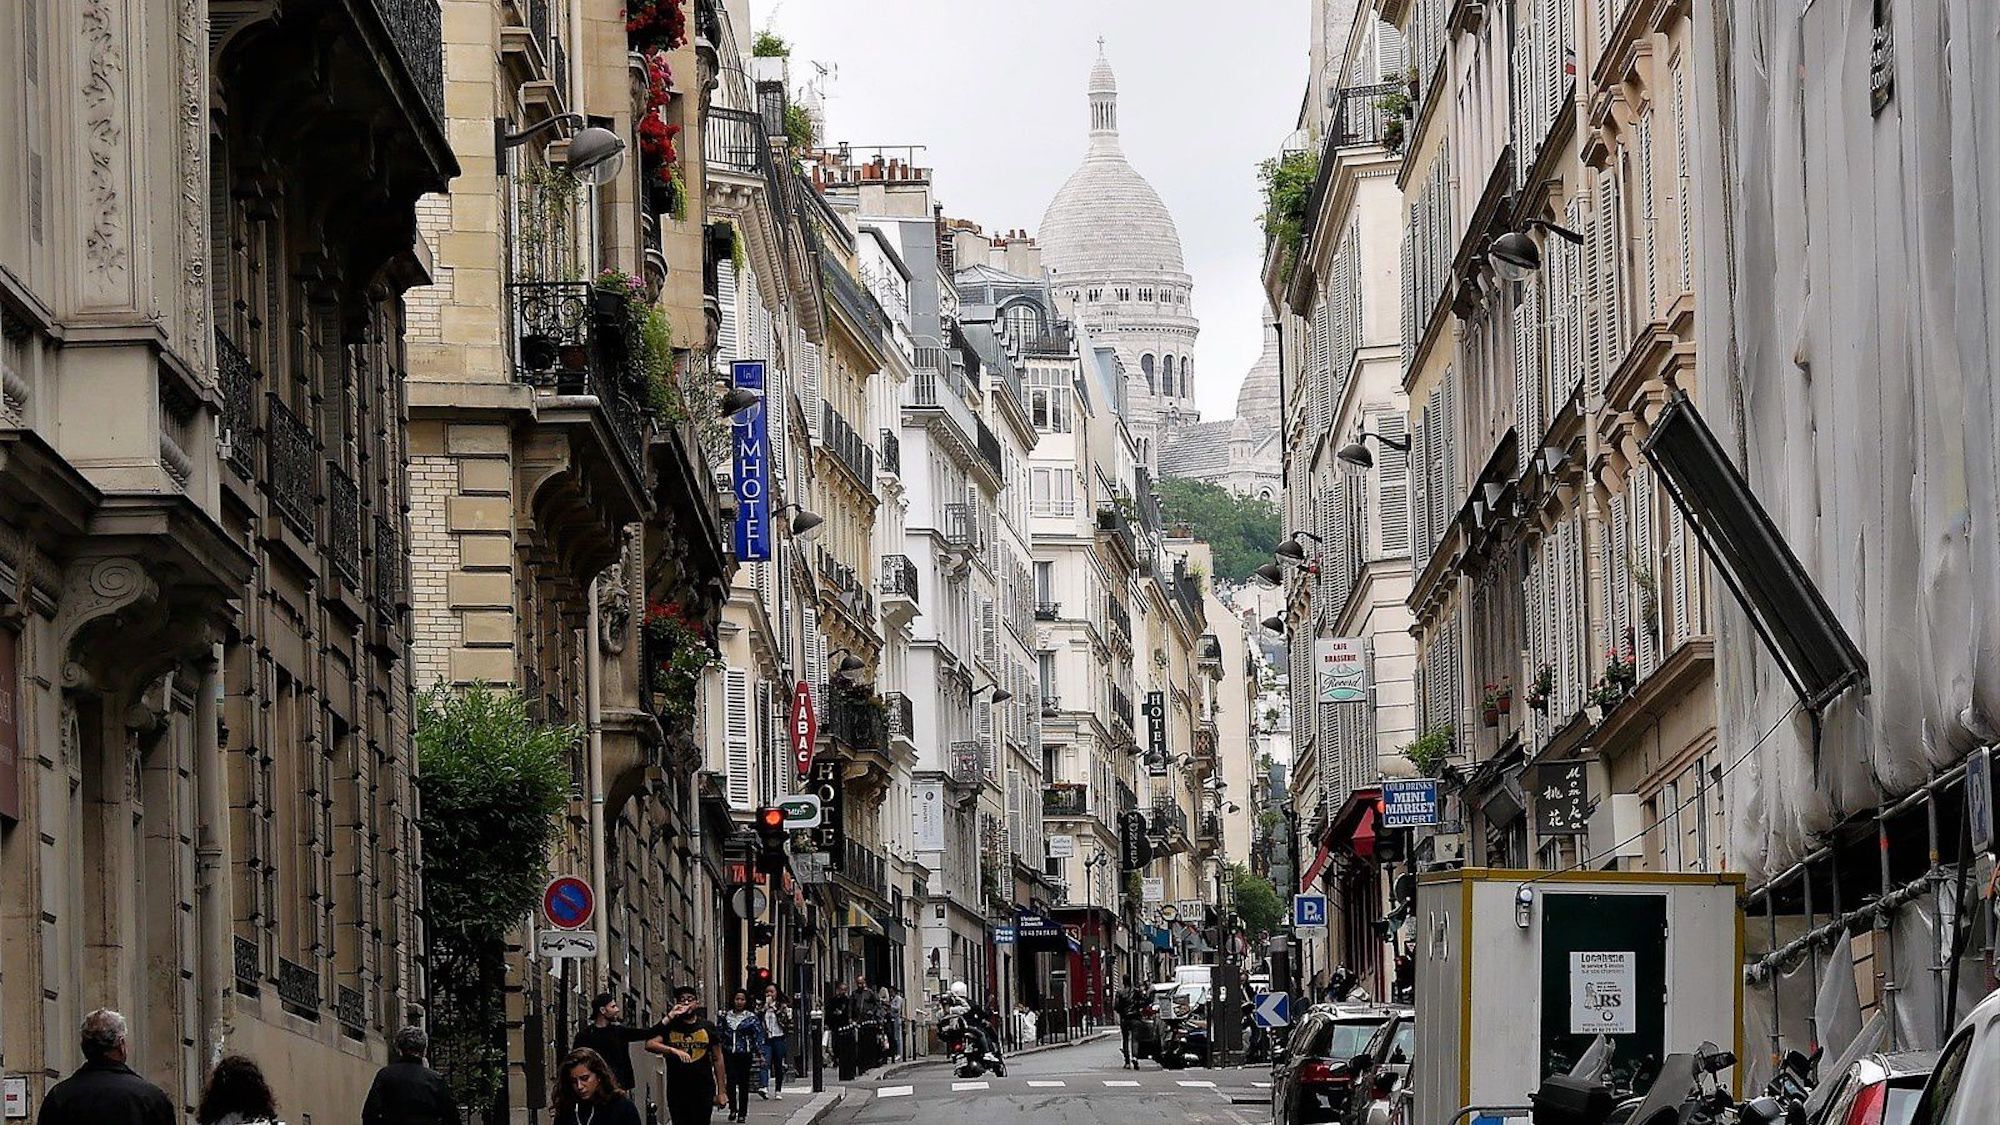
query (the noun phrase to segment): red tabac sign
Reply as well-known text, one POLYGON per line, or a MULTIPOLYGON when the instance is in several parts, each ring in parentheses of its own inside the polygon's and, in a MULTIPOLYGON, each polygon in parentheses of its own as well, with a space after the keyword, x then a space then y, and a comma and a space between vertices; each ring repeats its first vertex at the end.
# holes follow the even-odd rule
POLYGON ((801 777, 808 775, 812 767, 816 734, 816 717, 813 705, 810 684, 800 680, 796 685, 791 714, 790 733, 792 751, 796 770, 801 777))

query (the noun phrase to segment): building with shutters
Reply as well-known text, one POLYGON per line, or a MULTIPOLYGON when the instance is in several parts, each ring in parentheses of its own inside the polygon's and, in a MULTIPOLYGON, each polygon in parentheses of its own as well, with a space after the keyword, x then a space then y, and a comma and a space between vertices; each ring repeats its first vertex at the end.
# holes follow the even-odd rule
POLYGON ((37 1108, 54 1080, 82 1064, 76 1032, 86 1011, 109 1005, 128 1016, 130 1065, 166 1091, 178 1118, 194 1109, 212 1058, 227 1049, 261 1059, 291 1113, 350 1121, 405 1012, 428 998, 413 765, 405 424, 409 289, 427 282, 433 246, 414 235, 420 195, 442 190, 458 172, 447 138, 436 4, 209 5, 189 0, 150 7, 14 5, 0 19, 0 208, 0 493, 0 1067, 37 1108))
POLYGON ((1410 550, 1408 426, 1399 325, 1400 245, 1407 220, 1398 174, 1404 162, 1385 105, 1403 88, 1401 34, 1381 19, 1379 5, 1361 4, 1349 23, 1331 16, 1340 5, 1317 5, 1312 75, 1295 142, 1318 161, 1300 248, 1271 247, 1264 272, 1290 380, 1285 387, 1285 528, 1304 549, 1304 562, 1284 568, 1292 733, 1292 814, 1307 890, 1328 894, 1332 919, 1325 948, 1312 951, 1314 971, 1345 964, 1376 996, 1388 997, 1394 958, 1374 925, 1388 910, 1388 884, 1375 849, 1375 807, 1382 779, 1415 773, 1402 751, 1415 735, 1410 550), (1338 641, 1359 647, 1368 670, 1369 687, 1363 698, 1327 700, 1314 663, 1323 648, 1338 641), (1363 472, 1337 456, 1344 446, 1365 441, 1375 461, 1363 472))

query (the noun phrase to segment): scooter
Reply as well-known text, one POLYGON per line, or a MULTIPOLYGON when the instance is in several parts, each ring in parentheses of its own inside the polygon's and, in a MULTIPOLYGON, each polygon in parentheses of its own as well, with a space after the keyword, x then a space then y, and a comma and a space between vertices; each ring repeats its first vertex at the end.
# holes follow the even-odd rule
POLYGON ((1006 1077, 1006 1063, 997 1052, 987 1049, 984 1044, 992 1042, 991 1038, 976 1033, 972 1015, 946 1017, 940 1024, 940 1034, 944 1041, 948 1055, 952 1058, 956 1078, 977 1078, 990 1069, 997 1077, 1006 1077))

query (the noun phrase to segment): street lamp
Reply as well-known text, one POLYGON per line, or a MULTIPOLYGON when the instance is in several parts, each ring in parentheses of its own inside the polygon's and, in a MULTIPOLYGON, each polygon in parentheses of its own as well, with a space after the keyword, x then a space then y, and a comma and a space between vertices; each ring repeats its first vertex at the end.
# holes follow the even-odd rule
MULTIPOLYGON (((1097 940, 1093 942, 1090 952, 1090 970, 1086 978, 1086 986, 1089 990, 1088 999, 1093 1017, 1097 1018, 1102 1016, 1099 1000, 1102 993, 1102 949, 1108 936, 1100 924, 1097 940)), ((1110 861, 1110 855, 1100 847, 1083 863, 1086 870, 1086 915, 1097 925, 1094 905, 1095 871, 1110 861)))
MULTIPOLYGON (((790 502, 780 507, 773 513, 773 517, 791 512, 790 528, 794 537, 804 539, 814 535, 824 522, 824 517, 806 509, 797 502, 790 502)), ((745 392, 754 396, 754 392, 745 392)), ((724 398, 729 397, 726 392, 724 398)))
POLYGON ((1309 531, 1301 530, 1276 546, 1274 553, 1278 560, 1300 563, 1306 560, 1306 552, 1298 537, 1302 536, 1317 544, 1324 544, 1323 538, 1309 531))
POLYGON ((1530 219, 1523 226, 1523 230, 1504 233, 1493 240, 1486 250, 1496 272, 1502 279, 1513 282, 1525 281, 1542 266, 1541 248, 1526 231, 1540 229, 1563 238, 1575 245, 1583 245, 1584 237, 1577 232, 1542 219, 1530 219))
POLYGON ((1263 585, 1274 587, 1278 585, 1282 579, 1282 570, 1276 562, 1262 565, 1253 571, 1253 577, 1263 585))
POLYGON ((1336 454, 1336 459, 1351 472, 1371 470, 1374 466, 1374 457, 1364 442, 1371 439, 1389 449, 1406 453, 1411 450, 1411 442, 1407 438, 1400 441, 1375 433, 1364 431, 1354 441, 1342 447, 1336 454))
POLYGON ((566 113, 546 119, 518 132, 509 132, 505 118, 494 118, 497 167, 506 168, 506 150, 520 146, 539 134, 561 125, 580 130, 570 138, 564 161, 566 169, 580 181, 596 186, 606 184, 617 175, 622 166, 626 146, 624 140, 607 128, 590 125, 582 114, 566 113))

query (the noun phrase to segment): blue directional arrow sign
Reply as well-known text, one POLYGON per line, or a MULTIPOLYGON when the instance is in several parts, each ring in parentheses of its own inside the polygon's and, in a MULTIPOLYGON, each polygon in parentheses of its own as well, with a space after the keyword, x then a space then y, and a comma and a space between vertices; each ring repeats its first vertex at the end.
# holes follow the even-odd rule
POLYGON ((1253 1019, 1258 1027, 1269 1028, 1289 1026, 1289 994, 1280 992, 1271 992, 1260 995, 1253 1006, 1253 1019))

